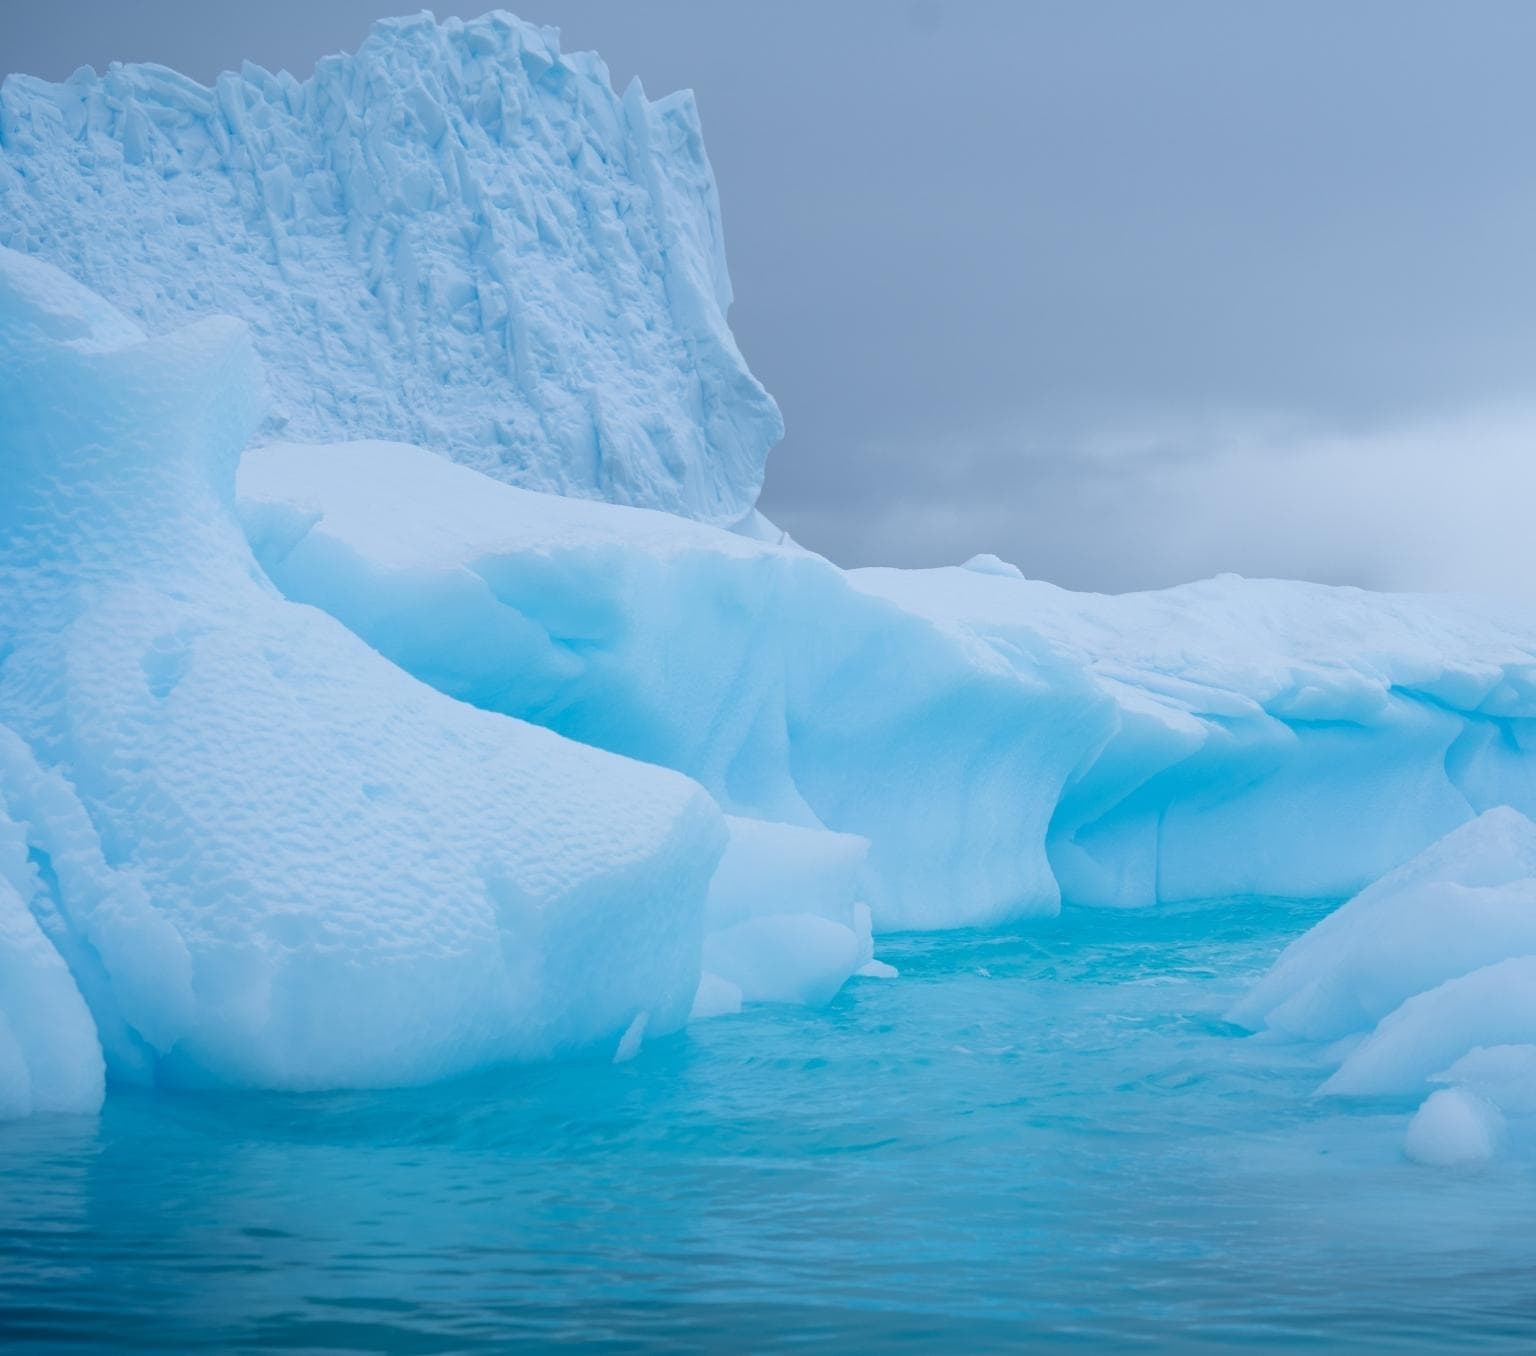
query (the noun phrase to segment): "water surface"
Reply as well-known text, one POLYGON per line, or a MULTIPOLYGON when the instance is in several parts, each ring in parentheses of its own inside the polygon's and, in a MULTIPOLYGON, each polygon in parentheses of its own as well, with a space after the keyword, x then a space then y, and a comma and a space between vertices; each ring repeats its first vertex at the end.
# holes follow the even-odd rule
POLYGON ((1411 1102, 1320 1101, 1309 1095, 1330 1069, 1320 1051, 1247 1039, 1222 1020, 1228 1004, 1322 908, 1238 901, 1204 908, 1123 913, 1079 912, 1005 933, 886 938, 880 953, 902 970, 899 981, 856 980, 824 1011, 760 1008, 649 1045, 634 1062, 506 1071, 431 1090, 303 1096, 113 1093, 100 1120, 49 1117, 0 1126, 0 1336, 11 1350, 480 1352, 522 1345, 624 1351, 812 1350, 1532 1350, 1536 1340, 1536 1165, 1516 1156, 1470 1172, 1422 1169, 1399 1150, 1411 1102))

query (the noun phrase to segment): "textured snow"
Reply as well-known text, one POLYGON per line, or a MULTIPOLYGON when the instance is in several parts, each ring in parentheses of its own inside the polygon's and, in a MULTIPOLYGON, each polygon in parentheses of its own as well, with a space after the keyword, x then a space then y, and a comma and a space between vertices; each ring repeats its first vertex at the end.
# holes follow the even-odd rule
POLYGON ((651 1035, 683 1023, 696 993, 707 886, 728 835, 719 812, 700 788, 672 772, 615 757, 440 695, 387 662, 329 617, 281 599, 258 571, 232 512, 235 461, 259 409, 259 365, 240 323, 211 319, 150 341, 40 263, 3 251, 0 263, 0 462, 7 468, 0 523, 0 792, 4 805, 0 1070, 6 1107, 82 1105, 99 1096, 101 1054, 78 1018, 88 1004, 112 1075, 145 1080, 300 1088, 434 1079, 492 1061, 614 1046, 641 1014, 651 1035), (32 869, 15 867, 19 835, 32 869))
POLYGON ((870 842, 865 894, 879 928, 960 926, 1055 910, 1060 899, 1116 906, 1245 895, 1337 898, 1351 893, 1491 805, 1536 806, 1536 766, 1529 755, 1536 704, 1536 629, 1465 601, 1228 578, 1152 594, 1083 596, 993 570, 841 571, 813 554, 654 514, 516 491, 405 445, 271 446, 247 454, 240 469, 240 510, 259 560, 287 595, 326 609, 403 667, 460 699, 539 722, 586 742, 682 770, 703 783, 730 813, 859 835, 870 842))
POLYGON ((511 483, 656 507, 728 524, 753 511, 767 452, 783 431, 776 407, 747 369, 724 320, 731 299, 717 197, 691 93, 648 102, 636 82, 620 98, 595 55, 560 53, 556 34, 496 13, 468 23, 425 16, 380 22, 355 54, 325 58, 306 82, 248 65, 206 88, 159 65, 113 65, 102 77, 85 68, 61 85, 15 75, 0 86, 0 243, 52 262, 158 333, 193 318, 226 313, 246 321, 289 435, 314 440, 383 436, 423 444, 511 483))

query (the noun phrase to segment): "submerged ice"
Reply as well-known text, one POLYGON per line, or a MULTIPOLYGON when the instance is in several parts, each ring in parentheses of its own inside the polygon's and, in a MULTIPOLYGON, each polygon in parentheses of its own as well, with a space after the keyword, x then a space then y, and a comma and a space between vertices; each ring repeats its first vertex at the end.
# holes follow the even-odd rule
POLYGON ((1231 897, 1357 898, 1292 947, 1234 1016, 1275 1036, 1342 1044, 1327 1092, 1421 1097, 1407 1148, 1426 1162, 1486 1157, 1529 1112, 1535 993, 1536 622, 1490 604, 1231 578, 1125 597, 1069 594, 987 554, 944 570, 842 570, 778 534, 752 509, 779 417, 730 339, 718 205, 691 98, 614 94, 601 64, 506 16, 439 24, 427 17, 379 25, 355 56, 327 59, 307 83, 248 67, 206 89, 158 67, 117 67, 56 85, 14 77, 0 91, 0 1029, 0 1116, 94 1107, 107 1080, 291 1089, 421 1082, 504 1061, 584 1054, 628 1060, 659 1034, 757 1002, 824 1003, 854 974, 877 975, 876 932, 992 925, 1076 904, 1124 907, 1231 897))

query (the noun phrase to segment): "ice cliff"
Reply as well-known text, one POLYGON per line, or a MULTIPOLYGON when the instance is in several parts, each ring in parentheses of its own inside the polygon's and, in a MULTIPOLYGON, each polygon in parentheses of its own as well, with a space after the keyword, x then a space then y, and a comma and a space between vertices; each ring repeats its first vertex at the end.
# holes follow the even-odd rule
POLYGON ((244 319, 273 389, 271 421, 302 440, 378 437, 416 442, 508 482, 732 523, 753 510, 767 452, 782 434, 778 410, 746 367, 724 319, 731 299, 716 192, 691 93, 649 102, 636 83, 620 98, 596 56, 560 53, 556 34, 497 13, 469 23, 420 17, 379 23, 354 55, 325 58, 306 82, 249 65, 206 88, 162 66, 116 64, 100 77, 86 68, 58 86, 17 74, 0 86, 0 243, 54 263, 156 332, 213 313, 244 319))

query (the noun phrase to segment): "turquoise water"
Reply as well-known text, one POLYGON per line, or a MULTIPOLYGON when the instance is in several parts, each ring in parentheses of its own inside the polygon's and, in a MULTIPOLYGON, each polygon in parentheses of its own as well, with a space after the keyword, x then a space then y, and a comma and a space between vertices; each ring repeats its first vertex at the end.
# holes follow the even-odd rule
POLYGON ((1320 1052, 1245 1039, 1221 1020, 1227 1004, 1321 908, 1240 902, 1198 909, 1122 914, 1083 912, 1011 932, 886 939, 880 953, 902 969, 899 981, 857 980, 825 1011, 757 1009, 648 1046, 633 1063, 510 1071, 432 1090, 299 1097, 114 1093, 99 1121, 51 1118, 0 1126, 0 1335, 11 1349, 476 1352, 522 1345, 621 1351, 1077 1349, 1531 1350, 1536 1333, 1536 1166, 1518 1157, 1465 1173, 1415 1168, 1399 1152, 1410 1103, 1318 1102, 1308 1096, 1328 1069, 1320 1052))

